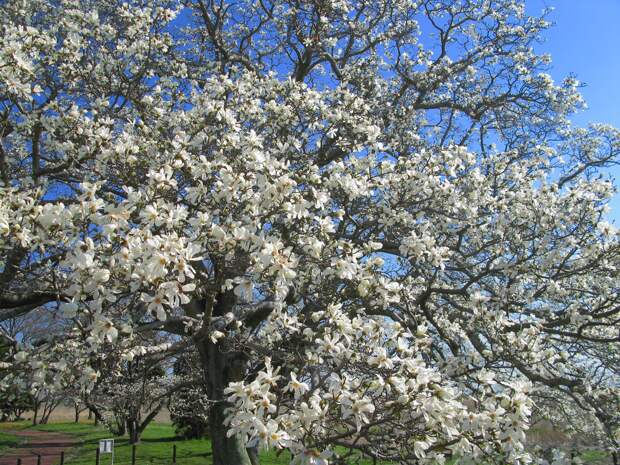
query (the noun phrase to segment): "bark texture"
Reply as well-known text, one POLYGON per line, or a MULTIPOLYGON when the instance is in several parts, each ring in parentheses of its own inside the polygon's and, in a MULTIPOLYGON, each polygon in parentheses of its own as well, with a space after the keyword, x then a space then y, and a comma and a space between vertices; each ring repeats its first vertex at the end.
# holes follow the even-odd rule
MULTIPOLYGON (((213 456, 213 465, 256 465, 257 461, 251 459, 243 441, 237 436, 228 437, 227 433, 228 429, 224 423, 225 417, 225 410, 228 406, 225 399, 224 390, 231 381, 240 381, 245 375, 246 360, 242 355, 229 349, 229 341, 223 338, 214 343, 208 338, 196 341, 207 385, 207 393, 213 404, 210 411, 209 419, 213 456)), ((232 309, 234 302, 234 297, 231 292, 219 295, 214 307, 213 316, 221 316, 232 309)))

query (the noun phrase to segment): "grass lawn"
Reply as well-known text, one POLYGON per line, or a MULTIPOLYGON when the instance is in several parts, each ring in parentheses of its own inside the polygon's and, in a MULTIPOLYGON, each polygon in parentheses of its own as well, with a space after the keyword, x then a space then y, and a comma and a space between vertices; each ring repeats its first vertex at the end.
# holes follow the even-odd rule
MULTIPOLYGON (((177 465, 206 465, 211 464, 211 459, 207 454, 211 452, 211 445, 209 439, 191 440, 184 440, 175 438, 174 428, 167 424, 150 424, 143 434, 141 441, 136 450, 136 464, 171 464, 173 444, 177 444, 177 465)), ((65 465, 94 465, 98 440, 114 437, 106 430, 88 423, 55 423, 57 424, 40 425, 31 428, 37 430, 59 432, 70 434, 84 443, 76 448, 67 457, 65 465)), ((115 438, 115 465, 131 464, 131 448, 127 438, 115 438)), ((283 452, 278 456, 275 452, 261 453, 261 465, 284 465, 289 463, 290 454, 283 452)), ((109 465, 111 457, 108 453, 101 456, 101 465, 109 465)))
MULTIPOLYGON (((150 464, 157 465, 171 464, 173 445, 177 444, 177 465, 207 465, 212 463, 209 454, 211 450, 211 444, 208 439, 190 440, 176 439, 173 425, 152 422, 143 433, 141 441, 136 450, 136 465, 150 464)), ((93 465, 99 440, 113 437, 108 431, 101 427, 96 427, 91 423, 55 423, 46 425, 40 425, 29 428, 43 431, 60 432, 72 435, 82 442, 82 446, 78 446, 68 455, 64 464, 68 465, 93 465)), ((115 465, 125 465, 131 463, 131 448, 127 438, 115 438, 115 465)), ((285 465, 289 463, 290 457, 289 453, 283 450, 279 455, 274 451, 260 453, 261 465, 285 465)), ((103 454, 101 458, 101 465, 106 465, 110 463, 112 457, 108 454, 103 454)), ((360 462, 360 465, 372 465, 372 460, 360 462)))
POLYGON ((5 432, 10 431, 21 430, 27 428, 31 426, 31 422, 28 420, 19 420, 21 421, 7 422, 0 423, 0 432, 5 432))
POLYGON ((23 442, 23 439, 0 430, 0 454, 5 450, 18 445, 23 442))
MULTIPOLYGON (((174 428, 170 425, 164 424, 150 424, 143 434, 141 443, 137 445, 136 454, 136 464, 158 464, 171 463, 173 444, 177 444, 177 464, 182 465, 203 465, 211 463, 206 454, 211 451, 210 441, 205 439, 197 440, 175 440, 174 428)), ((126 437, 114 437, 104 428, 87 423, 56 423, 58 424, 39 425, 32 428, 38 430, 60 432, 72 435, 82 442, 82 445, 77 447, 69 454, 65 463, 69 465, 91 465, 95 463, 96 450, 100 439, 115 438, 115 464, 124 464, 131 463, 131 455, 132 449, 126 437)), ((108 454, 101 454, 101 465, 109 464, 112 457, 108 454)))
POLYGON ((609 454, 603 451, 599 450, 585 450, 581 452, 580 458, 587 464, 607 463, 609 460, 609 454))
MULTIPOLYGON (((172 461, 173 444, 177 445, 177 465, 208 465, 212 463, 210 458, 211 446, 209 439, 189 440, 183 440, 175 437, 174 429, 172 425, 161 423, 151 423, 142 436, 141 443, 136 446, 136 465, 170 465, 172 461)), ((96 427, 91 423, 54 423, 46 425, 30 426, 28 422, 8 424, 0 424, 0 452, 23 441, 22 439, 10 434, 7 429, 27 429, 64 433, 73 436, 82 444, 77 446, 66 456, 65 465, 94 465, 99 440, 113 437, 104 427, 96 427)), ((132 449, 125 437, 116 437, 115 442, 115 465, 126 465, 131 464, 131 455, 132 449)), ((285 465, 289 463, 290 454, 283 452, 279 455, 273 451, 261 453, 261 465, 285 465)), ((584 450, 581 456, 584 463, 593 465, 604 463, 607 454, 603 452, 594 450, 590 451, 584 450)), ((108 454, 102 454, 100 465, 109 465, 112 457, 108 454)), ((372 460, 364 460, 358 465, 370 465, 372 460)))

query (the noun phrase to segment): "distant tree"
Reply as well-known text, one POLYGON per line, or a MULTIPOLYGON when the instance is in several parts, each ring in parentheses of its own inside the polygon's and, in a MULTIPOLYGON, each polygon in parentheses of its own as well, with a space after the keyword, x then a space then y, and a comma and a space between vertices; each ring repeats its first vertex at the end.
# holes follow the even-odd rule
POLYGON ((171 381, 164 367, 160 364, 139 356, 131 359, 108 357, 105 366, 100 366, 100 378, 88 395, 88 405, 95 410, 100 419, 109 427, 110 431, 117 435, 128 434, 130 443, 134 444, 139 442, 141 436, 145 429, 168 403, 171 381))
POLYGON ((14 387, 8 389, 4 389, 0 395, 0 422, 11 421, 17 421, 22 419, 24 413, 33 409, 34 404, 33 399, 30 393, 21 391, 14 387))
POLYGON ((43 384, 36 377, 36 370, 26 369, 20 371, 18 383, 12 382, 15 373, 10 369, 4 369, 0 368, 0 409, 3 421, 20 419, 26 411, 32 411, 32 425, 46 424, 54 410, 59 406, 63 399, 63 395, 57 386, 43 384))
POLYGON ((41 386, 33 390, 32 395, 33 400, 32 405, 33 414, 32 423, 33 425, 42 424, 47 424, 52 414, 62 402, 64 397, 61 391, 41 386))
POLYGON ((175 427, 176 435, 188 439, 195 439, 207 436, 209 431, 209 401, 201 371, 196 368, 200 366, 198 359, 199 355, 195 352, 189 352, 176 360, 173 366, 175 383, 186 383, 187 387, 175 391, 171 396, 169 406, 171 420, 175 427))
POLYGON ((33 405, 33 400, 31 395, 26 391, 24 391, 16 386, 9 386, 3 385, 3 379, 8 375, 8 370, 11 366, 11 346, 14 340, 9 340, 0 336, 0 387, 3 387, 0 390, 0 422, 20 420, 25 412, 32 409, 33 405))

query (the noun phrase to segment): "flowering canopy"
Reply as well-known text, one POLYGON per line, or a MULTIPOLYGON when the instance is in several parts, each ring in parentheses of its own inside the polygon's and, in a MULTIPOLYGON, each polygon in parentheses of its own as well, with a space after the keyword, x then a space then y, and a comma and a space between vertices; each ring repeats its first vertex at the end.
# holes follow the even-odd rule
POLYGON ((295 463, 324 464, 360 453, 373 458, 404 463, 439 463, 453 454, 467 460, 529 462, 523 439, 536 397, 548 391, 589 412, 608 447, 618 448, 618 418, 600 400, 617 398, 619 244, 616 229, 604 219, 613 184, 594 170, 615 163, 620 141, 617 130, 601 125, 575 130, 566 125, 566 116, 582 104, 574 78, 558 86, 543 72, 550 59, 533 53, 531 45, 547 22, 525 15, 523 5, 513 0, 236 2, 141 2, 28 0, 3 6, 0 52, 1 145, 0 150, 0 319, 13 318, 43 305, 56 310, 68 329, 37 347, 17 347, 14 372, 34 370, 41 386, 59 373, 88 387, 100 376, 92 362, 110 345, 119 345, 127 359, 197 348, 207 383, 215 464, 250 463, 245 446, 289 448, 295 463), (149 333, 172 334, 168 343, 149 346, 149 333))

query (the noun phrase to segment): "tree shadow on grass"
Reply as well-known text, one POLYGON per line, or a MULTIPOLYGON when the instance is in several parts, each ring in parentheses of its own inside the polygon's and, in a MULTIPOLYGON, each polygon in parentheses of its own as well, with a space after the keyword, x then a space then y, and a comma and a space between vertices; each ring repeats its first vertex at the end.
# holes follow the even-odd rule
POLYGON ((0 450, 7 448, 13 448, 26 447, 27 445, 27 441, 22 440, 6 439, 0 439, 0 450))
POLYGON ((140 443, 160 443, 177 442, 181 442, 185 441, 183 438, 179 437, 168 437, 164 438, 142 438, 140 439, 140 443))

